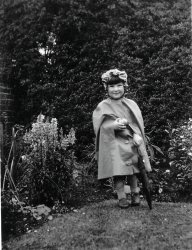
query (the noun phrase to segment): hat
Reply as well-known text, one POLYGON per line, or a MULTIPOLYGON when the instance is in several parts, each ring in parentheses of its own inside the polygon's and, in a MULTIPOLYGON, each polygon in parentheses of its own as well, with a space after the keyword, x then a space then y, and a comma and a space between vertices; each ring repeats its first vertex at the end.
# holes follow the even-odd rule
POLYGON ((102 74, 101 78, 105 88, 107 87, 107 84, 110 79, 115 76, 119 77, 119 79, 123 81, 126 87, 127 85, 128 87, 127 80, 127 75, 125 71, 121 71, 117 69, 112 69, 108 71, 103 74, 102 74))

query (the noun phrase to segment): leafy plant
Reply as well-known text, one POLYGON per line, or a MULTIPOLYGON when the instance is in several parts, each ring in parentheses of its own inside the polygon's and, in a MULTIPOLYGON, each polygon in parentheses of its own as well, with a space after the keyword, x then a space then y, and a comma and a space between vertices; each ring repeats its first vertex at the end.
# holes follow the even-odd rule
POLYGON ((18 185, 20 192, 25 193, 29 200, 29 203, 39 204, 40 203, 53 204, 55 200, 60 199, 60 201, 65 201, 69 198, 70 194, 67 193, 73 184, 73 177, 72 175, 75 162, 74 152, 73 154, 72 146, 75 142, 75 132, 72 128, 68 135, 63 136, 63 130, 58 128, 57 119, 53 118, 50 122, 45 119, 44 115, 40 114, 37 118, 36 122, 32 124, 32 129, 26 132, 23 137, 24 149, 20 162, 18 164, 18 168, 20 169, 21 173, 20 177, 18 181, 18 185))
POLYGON ((177 128, 172 130, 170 142, 171 147, 169 149, 169 156, 170 162, 169 162, 173 175, 175 182, 175 188, 183 194, 185 195, 189 195, 191 194, 192 182, 192 120, 191 117, 188 121, 182 124, 178 127, 177 128))
MULTIPOLYGON (((168 150, 168 160, 167 164, 163 167, 155 167, 152 175, 154 192, 155 196, 158 201, 170 201, 191 200, 192 176, 192 120, 191 118, 186 122, 181 122, 176 128, 172 128, 170 124, 168 131, 167 129, 166 132, 169 136, 170 140, 170 147, 168 150)), ((159 161, 157 165, 160 165, 159 161)))

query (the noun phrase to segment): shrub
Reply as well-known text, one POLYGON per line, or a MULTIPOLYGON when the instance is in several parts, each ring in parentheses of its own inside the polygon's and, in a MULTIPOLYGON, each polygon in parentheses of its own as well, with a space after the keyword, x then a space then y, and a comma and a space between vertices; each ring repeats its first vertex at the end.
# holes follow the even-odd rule
POLYGON ((72 128, 67 136, 64 137, 62 127, 59 131, 56 117, 50 120, 52 121, 46 120, 42 114, 37 117, 37 121, 32 124, 32 128, 30 131, 26 132, 23 138, 24 148, 23 154, 21 157, 21 161, 18 163, 20 171, 22 172, 18 182, 20 192, 26 194, 30 202, 28 203, 37 204, 53 204, 55 200, 67 201, 70 195, 68 192, 73 184, 73 170, 75 162, 72 146, 75 142, 75 132, 72 128))
POLYGON ((171 147, 169 148, 170 170, 173 174, 172 173, 172 177, 174 181, 173 185, 174 189, 178 191, 183 195, 189 195, 191 194, 192 184, 192 119, 190 118, 189 120, 177 128, 172 130, 172 132, 170 142, 171 147))
POLYGON ((192 120, 191 118, 186 122, 181 123, 177 128, 170 128, 165 131, 169 134, 170 140, 170 146, 168 150, 168 164, 161 168, 154 169, 153 178, 153 184, 155 193, 158 194, 156 197, 159 201, 174 201, 187 200, 191 200, 192 196, 191 197, 192 181, 192 120))

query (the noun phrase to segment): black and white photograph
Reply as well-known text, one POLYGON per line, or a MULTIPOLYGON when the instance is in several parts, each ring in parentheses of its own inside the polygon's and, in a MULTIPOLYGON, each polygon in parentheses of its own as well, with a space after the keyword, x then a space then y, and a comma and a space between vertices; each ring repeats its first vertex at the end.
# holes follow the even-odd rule
POLYGON ((2 250, 188 250, 192 250, 192 62, 192 0, 0 0, 0 162, 1 176, 0 245, 2 250))

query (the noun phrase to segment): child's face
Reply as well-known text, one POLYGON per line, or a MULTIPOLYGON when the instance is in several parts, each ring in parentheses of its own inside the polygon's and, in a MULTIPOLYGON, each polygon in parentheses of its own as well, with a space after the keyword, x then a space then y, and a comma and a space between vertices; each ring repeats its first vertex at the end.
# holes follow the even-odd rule
POLYGON ((118 84, 108 85, 108 94, 111 98, 116 100, 121 98, 123 96, 124 92, 124 84, 122 83, 116 83, 118 84))

